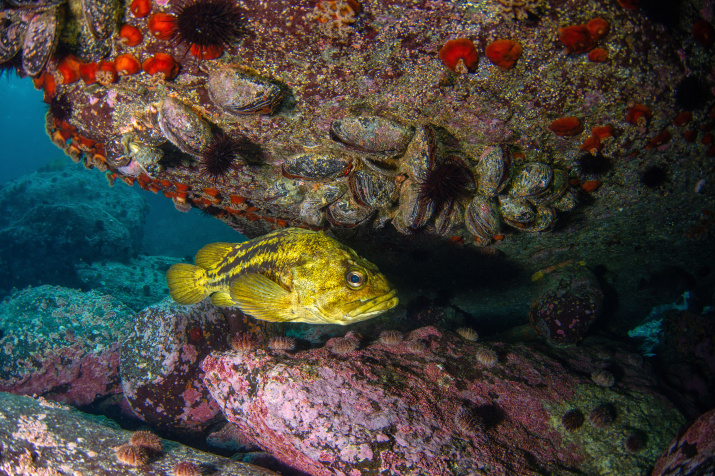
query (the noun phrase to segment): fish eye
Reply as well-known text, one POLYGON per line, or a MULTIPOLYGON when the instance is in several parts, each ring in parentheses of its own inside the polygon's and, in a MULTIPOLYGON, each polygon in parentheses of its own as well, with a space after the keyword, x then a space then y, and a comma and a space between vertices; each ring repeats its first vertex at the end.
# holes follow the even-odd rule
POLYGON ((356 290, 362 288, 366 282, 366 278, 365 273, 359 270, 355 269, 351 269, 346 273, 345 277, 347 285, 351 288, 356 290))

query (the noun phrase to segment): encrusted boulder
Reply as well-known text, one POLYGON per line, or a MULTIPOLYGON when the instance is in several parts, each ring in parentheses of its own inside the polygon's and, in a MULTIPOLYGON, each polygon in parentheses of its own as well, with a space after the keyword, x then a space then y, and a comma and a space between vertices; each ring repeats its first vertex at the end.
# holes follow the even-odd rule
POLYGON ((277 476, 279 474, 254 465, 237 462, 227 458, 203 452, 174 441, 155 439, 161 443, 162 452, 152 452, 145 464, 138 466, 129 464, 127 457, 120 459, 121 451, 115 450, 130 443, 135 435, 121 428, 109 419, 85 414, 60 404, 41 398, 36 399, 0 392, 0 474, 11 476, 22 476, 35 475, 52 476, 68 474, 87 476, 126 476, 140 474, 148 476, 165 476, 171 474, 200 474, 187 472, 181 473, 175 468, 179 464, 208 473, 229 476, 277 476))
POLYGON ((262 350, 213 352, 203 361, 204 381, 225 415, 246 437, 295 469, 314 475, 365 475, 390 473, 395 475, 510 474, 548 473, 565 468, 605 475, 616 468, 619 474, 639 474, 651 466, 684 419, 664 396, 652 390, 657 378, 638 361, 632 364, 626 352, 611 355, 623 368, 614 387, 603 387, 590 380, 589 373, 603 369, 596 349, 554 349, 549 346, 471 342, 428 326, 414 331, 401 340, 386 335, 378 341, 360 340, 356 334, 330 340, 324 348, 288 353, 262 350), (604 405, 614 408, 610 424, 566 429, 560 420, 565 412, 576 407, 587 414, 604 405), (642 452, 627 458, 621 441, 632 428, 648 432, 648 443, 642 452))
POLYGON ((121 393, 119 377, 119 343, 129 332, 134 312, 114 298, 94 291, 85 292, 48 285, 16 292, 0 304, 0 391, 26 395, 36 395, 77 406, 88 405, 100 398, 121 393))
POLYGON ((709 475, 715 473, 715 409, 702 415, 686 429, 683 433, 673 440, 671 444, 656 463, 651 476, 709 475))
POLYGON ((147 308, 137 315, 131 332, 121 345, 121 379, 125 397, 134 413, 153 426, 172 431, 190 433, 201 433, 217 420, 221 420, 220 409, 203 385, 202 379, 203 373, 198 365, 211 350, 227 348, 228 325, 219 309, 205 302, 192 306, 181 306, 167 299, 160 303, 147 308))

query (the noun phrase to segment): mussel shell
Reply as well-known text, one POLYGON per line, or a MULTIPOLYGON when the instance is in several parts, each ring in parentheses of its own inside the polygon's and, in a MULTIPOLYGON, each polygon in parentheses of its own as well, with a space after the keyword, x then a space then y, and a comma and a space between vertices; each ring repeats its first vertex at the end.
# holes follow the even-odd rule
POLYGON ((535 162, 530 162, 523 165, 520 171, 517 173, 512 182, 511 193, 518 197, 522 197, 535 196, 546 191, 551 184, 553 179, 553 171, 551 167, 546 164, 535 162))
POLYGON ((472 200, 467 207, 465 211, 465 225, 469 232, 476 237, 490 240, 495 234, 499 233, 501 224, 500 211, 493 199, 477 195, 472 200))
POLYGON ((413 139, 409 144, 405 153, 401 161, 401 170, 415 180, 422 183, 426 178, 433 164, 436 150, 436 139, 434 129, 429 125, 424 125, 419 127, 413 139))
POLYGON ((163 100, 158 108, 157 123, 164 137, 183 152, 195 156, 200 156, 206 149, 213 138, 209 124, 205 121, 192 109, 177 99, 168 97, 163 100))
POLYGON ((161 149, 157 149, 140 143, 132 142, 128 142, 128 149, 130 158, 138 163, 145 169, 149 171, 153 170, 156 167, 163 156, 161 149))
POLYGON ((425 202, 420 199, 419 185, 410 179, 407 179, 402 185, 400 192, 400 199, 393 223, 396 229, 402 233, 409 234, 425 226, 432 216, 434 212, 432 202, 425 202))
POLYGON ((351 198, 349 194, 345 195, 330 205, 326 210, 326 217, 332 225, 347 228, 354 227, 369 220, 374 214, 374 210, 360 205, 351 198))
POLYGON ((553 178, 551 186, 546 193, 543 193, 536 196, 528 197, 527 198, 530 202, 536 206, 538 206, 551 203, 561 198, 568 188, 569 187, 568 178, 568 172, 561 169, 553 169, 553 178))
POLYGON ((352 164, 352 160, 348 157, 338 155, 331 152, 326 151, 324 152, 307 152, 295 155, 287 159, 282 165, 282 172, 285 177, 292 178, 299 178, 309 180, 316 180, 327 179, 346 175, 350 171, 352 164))
POLYGON ((349 183, 350 189, 354 199, 361 205, 373 208, 383 208, 390 207, 397 200, 397 187, 394 181, 383 176, 366 170, 360 170, 353 172, 350 176, 349 183))
POLYGON ((29 23, 18 21, 8 25, 0 30, 0 63, 10 60, 19 52, 22 47, 25 34, 29 23))
POLYGON ((299 213, 302 220, 310 225, 321 226, 325 223, 326 215, 325 208, 343 196, 347 190, 347 186, 341 182, 330 183, 308 193, 299 207, 299 213))
POLYGON ((536 217, 535 221, 530 225, 522 228, 524 231, 540 233, 550 231, 555 223, 557 216, 556 211, 550 206, 537 207, 536 217))
POLYGON ((115 168, 123 167, 127 165, 131 159, 130 154, 127 148, 130 134, 123 135, 116 135, 104 144, 106 162, 110 167, 115 168))
POLYGON ((228 67, 214 69, 209 72, 207 87, 211 101, 223 110, 236 115, 255 114, 272 114, 283 100, 283 90, 279 85, 259 76, 242 72, 228 67))
POLYGON ((498 198, 502 217, 504 222, 516 228, 522 229, 533 224, 536 219, 536 212, 529 202, 525 199, 507 195, 500 195, 498 198))
POLYGON ((504 189, 508 183, 509 174, 511 163, 510 155, 505 145, 499 145, 501 146, 489 147, 482 152, 478 163, 474 169, 477 175, 477 181, 479 192, 486 196, 491 197, 496 195, 504 189))
POLYGON ((330 137, 348 147, 365 152, 390 154, 399 153, 405 150, 414 133, 414 127, 406 126, 379 116, 360 116, 358 117, 348 117, 332 121, 330 128, 330 137))
POLYGON ((35 14, 30 21, 24 36, 24 40, 22 50, 22 66, 25 73, 31 76, 36 76, 44 69, 49 59, 53 54, 59 38, 61 15, 58 8, 44 10, 35 14))
POLYGON ((264 197, 265 201, 282 206, 289 206, 301 202, 303 199, 305 194, 304 187, 300 186, 293 180, 281 177, 267 189, 264 197))
POLYGON ((90 31, 95 38, 101 40, 108 38, 112 33, 114 29, 116 19, 115 14, 118 6, 115 0, 81 0, 82 8, 85 22, 90 31))
POLYGON ((326 217, 325 209, 317 206, 318 204, 311 200, 309 196, 299 205, 299 216, 302 221, 310 225, 317 226, 321 226, 324 224, 326 217))
POLYGON ((448 206, 443 207, 436 216, 434 221, 435 227, 435 231, 441 236, 449 236, 455 234, 458 229, 462 228, 464 221, 462 208, 459 203, 454 202, 448 206))
POLYGON ((557 210, 563 212, 567 212, 572 210, 578 205, 579 201, 577 196, 577 192, 570 187, 568 187, 565 193, 557 200, 551 203, 550 205, 557 210))

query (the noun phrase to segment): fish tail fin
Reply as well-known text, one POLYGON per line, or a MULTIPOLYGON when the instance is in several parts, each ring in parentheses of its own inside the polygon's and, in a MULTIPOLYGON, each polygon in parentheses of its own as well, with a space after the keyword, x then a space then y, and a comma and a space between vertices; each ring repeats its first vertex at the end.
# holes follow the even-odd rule
POLYGON ((166 279, 169 290, 171 296, 177 303, 186 305, 198 303, 210 294, 207 288, 207 277, 206 272, 202 267, 184 263, 178 263, 171 266, 167 272, 166 279))

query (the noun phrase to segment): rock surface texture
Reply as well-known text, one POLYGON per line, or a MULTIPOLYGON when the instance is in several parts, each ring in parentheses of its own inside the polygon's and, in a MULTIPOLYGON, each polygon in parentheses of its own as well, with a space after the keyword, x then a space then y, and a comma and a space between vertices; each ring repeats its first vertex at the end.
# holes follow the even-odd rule
POLYGON ((656 377, 636 359, 631 364, 627 353, 612 354, 609 359, 623 371, 614 386, 604 388, 587 377, 605 364, 592 348, 568 352, 506 344, 472 343, 429 327, 415 330, 398 343, 368 342, 344 344, 353 337, 331 339, 324 348, 290 354, 259 350, 244 352, 213 352, 204 360, 205 382, 224 413, 247 437, 288 465, 312 475, 379 474, 386 472, 397 475, 508 474, 546 474, 565 468, 596 474, 643 474, 654 462, 685 420, 667 399, 652 388, 656 377), (637 453, 628 453, 623 442, 636 429, 648 435, 647 444, 637 453), (561 418, 567 411, 577 409, 587 416, 579 425, 566 427, 561 418), (590 424, 593 412, 607 415, 590 424))
POLYGON ((276 476, 276 473, 248 464, 236 462, 226 458, 202 452, 169 440, 161 440, 162 451, 153 453, 145 465, 135 466, 119 460, 114 449, 130 442, 133 433, 121 429, 108 419, 87 415, 54 402, 4 393, 0 393, 0 473, 9 476, 56 476, 68 474, 80 474, 84 476, 134 475, 163 476, 176 473, 173 468, 180 463, 192 463, 201 470, 209 473, 236 476, 276 476))

